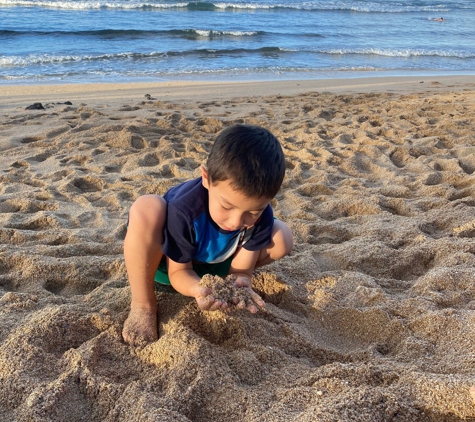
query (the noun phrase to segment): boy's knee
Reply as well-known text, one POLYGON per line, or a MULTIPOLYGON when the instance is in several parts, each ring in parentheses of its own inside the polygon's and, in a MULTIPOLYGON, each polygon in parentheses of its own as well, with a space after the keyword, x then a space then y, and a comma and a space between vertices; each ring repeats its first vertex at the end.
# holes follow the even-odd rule
POLYGON ((274 255, 272 258, 275 260, 280 259, 290 254, 293 248, 294 244, 293 236, 291 231, 289 227, 283 222, 277 219, 274 223, 273 236, 274 250, 272 255, 274 255))
POLYGON ((131 207, 129 213, 129 226, 147 227, 152 230, 155 228, 159 228, 163 227, 166 217, 166 201, 161 197, 157 195, 145 195, 138 198, 131 207))

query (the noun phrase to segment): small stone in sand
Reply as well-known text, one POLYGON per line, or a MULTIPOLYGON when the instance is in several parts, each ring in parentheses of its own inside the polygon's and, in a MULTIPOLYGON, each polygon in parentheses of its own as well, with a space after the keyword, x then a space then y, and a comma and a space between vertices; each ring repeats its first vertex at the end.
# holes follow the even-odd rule
POLYGON ((41 102, 36 102, 26 107, 26 110, 43 110, 45 109, 41 102))

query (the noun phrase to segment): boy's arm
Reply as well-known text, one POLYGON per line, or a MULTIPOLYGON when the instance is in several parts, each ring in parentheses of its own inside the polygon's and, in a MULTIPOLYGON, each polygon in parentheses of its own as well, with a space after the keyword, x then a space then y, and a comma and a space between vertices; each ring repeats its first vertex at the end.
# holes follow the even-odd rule
POLYGON ((250 251, 240 247, 236 253, 232 261, 229 273, 245 279, 249 281, 249 287, 252 275, 260 254, 260 251, 250 251))
POLYGON ((132 296, 130 313, 124 324, 122 336, 126 342, 135 346, 142 345, 158 339, 157 326, 157 304, 154 289, 154 274, 161 258, 162 230, 166 215, 166 202, 161 198, 154 195, 145 195, 137 199, 130 209, 128 228, 124 243, 124 255, 132 296))
POLYGON ((211 289, 203 287, 199 284, 201 280, 200 278, 193 269, 191 262, 185 263, 178 263, 167 257, 168 275, 171 284, 174 289, 180 293, 186 296, 195 298, 200 309, 205 310, 216 310, 216 309, 225 307, 228 305, 220 301, 216 301, 211 295, 211 289))

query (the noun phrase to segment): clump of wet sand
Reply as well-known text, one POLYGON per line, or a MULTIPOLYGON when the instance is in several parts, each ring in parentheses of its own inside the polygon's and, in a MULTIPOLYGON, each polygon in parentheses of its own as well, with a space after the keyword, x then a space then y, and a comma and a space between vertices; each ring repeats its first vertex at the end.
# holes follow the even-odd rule
POLYGON ((227 303, 229 305, 239 308, 244 308, 249 305, 254 303, 251 293, 246 287, 238 287, 234 284, 237 278, 235 275, 231 274, 223 278, 217 275, 205 274, 200 281, 200 285, 210 288, 211 290, 210 296, 217 300, 227 303))

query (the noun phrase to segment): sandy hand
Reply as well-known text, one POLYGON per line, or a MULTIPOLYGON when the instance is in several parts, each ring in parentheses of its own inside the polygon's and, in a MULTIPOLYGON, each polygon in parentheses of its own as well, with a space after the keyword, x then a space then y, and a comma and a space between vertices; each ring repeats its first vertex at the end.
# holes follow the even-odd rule
POLYGON ((157 326, 157 319, 156 310, 147 309, 138 307, 133 309, 133 306, 124 324, 122 334, 124 341, 133 346, 140 346, 142 347, 158 339, 157 326))
POLYGON ((250 288, 250 281, 234 275, 229 275, 224 279, 218 276, 207 274, 201 280, 200 285, 209 289, 210 291, 210 295, 213 299, 226 304, 234 306, 239 309, 247 309, 252 313, 257 313, 259 308, 263 308, 265 304, 261 297, 250 288))
POLYGON ((470 392, 472 399, 474 405, 475 403, 475 386, 473 386, 470 388, 470 392))
POLYGON ((257 313, 260 308, 265 308, 265 303, 262 299, 257 293, 253 291, 251 287, 236 287, 236 292, 235 296, 231 299, 238 309, 246 309, 253 313, 257 313))
POLYGON ((213 295, 212 288, 204 286, 201 283, 196 286, 195 298, 199 308, 202 310, 206 310, 213 311, 222 308, 228 307, 228 305, 225 301, 221 300, 213 295))

